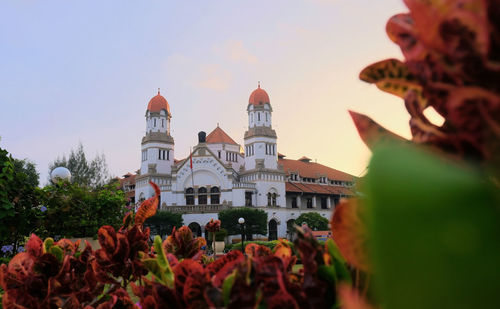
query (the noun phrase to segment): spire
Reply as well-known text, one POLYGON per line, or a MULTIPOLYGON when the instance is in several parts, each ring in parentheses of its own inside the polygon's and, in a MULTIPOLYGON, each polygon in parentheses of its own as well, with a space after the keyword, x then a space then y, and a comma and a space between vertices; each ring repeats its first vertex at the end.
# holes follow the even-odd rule
POLYGON ((160 95, 160 88, 158 88, 158 95, 160 95))
POLYGON ((260 88, 260 81, 258 81, 258 88, 260 88))

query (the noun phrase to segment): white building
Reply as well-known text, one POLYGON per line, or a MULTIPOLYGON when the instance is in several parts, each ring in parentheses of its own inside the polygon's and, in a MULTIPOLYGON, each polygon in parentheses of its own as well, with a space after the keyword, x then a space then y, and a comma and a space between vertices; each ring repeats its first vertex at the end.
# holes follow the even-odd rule
POLYGON ((168 102, 160 93, 151 99, 146 110, 146 133, 141 142, 142 158, 140 172, 136 177, 135 200, 139 202, 154 195, 149 180, 159 185, 161 190, 160 209, 182 213, 184 222, 199 236, 204 235, 204 227, 212 218, 216 219, 219 211, 235 207, 252 207, 264 210, 268 213, 269 240, 288 236, 288 223, 304 212, 314 211, 329 219, 332 211, 340 197, 352 195, 351 188, 355 180, 353 176, 311 161, 306 156, 298 160, 289 160, 277 152, 277 135, 272 126, 272 109, 268 95, 260 86, 251 93, 247 107, 248 129, 244 134, 244 149, 218 126, 207 137, 203 131, 199 133, 199 143, 193 148, 192 157, 177 161, 174 157, 174 140, 170 133, 170 123, 172 116, 168 102))

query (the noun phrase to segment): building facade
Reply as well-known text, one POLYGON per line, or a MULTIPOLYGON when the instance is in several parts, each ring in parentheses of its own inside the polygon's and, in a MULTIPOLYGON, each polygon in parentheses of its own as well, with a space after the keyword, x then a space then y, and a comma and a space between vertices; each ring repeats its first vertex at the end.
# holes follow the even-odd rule
POLYGON ((190 157, 180 160, 174 160, 174 139, 170 133, 170 124, 172 117, 169 104, 160 92, 150 100, 146 110, 146 133, 141 142, 141 166, 135 178, 135 201, 140 202, 155 194, 148 181, 154 181, 161 188, 160 209, 182 213, 184 222, 199 236, 205 236, 204 226, 222 210, 238 207, 252 207, 264 210, 268 215, 268 235, 269 240, 290 236, 290 223, 302 213, 314 211, 329 219, 333 209, 341 197, 346 197, 353 194, 351 189, 355 180, 353 176, 311 161, 306 156, 294 161, 277 152, 277 134, 272 125, 272 115, 273 111, 268 94, 259 85, 251 94, 246 109, 248 117, 248 129, 243 135, 243 148, 218 126, 207 135, 203 132, 198 133, 199 141, 193 148, 190 157))

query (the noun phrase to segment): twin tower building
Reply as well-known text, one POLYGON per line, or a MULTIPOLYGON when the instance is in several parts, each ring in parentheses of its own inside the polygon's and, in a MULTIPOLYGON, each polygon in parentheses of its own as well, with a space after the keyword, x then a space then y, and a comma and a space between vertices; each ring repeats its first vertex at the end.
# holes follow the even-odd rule
POLYGON ((136 177, 135 200, 139 202, 151 197, 154 193, 148 181, 154 181, 161 189, 159 209, 183 214, 184 223, 200 236, 204 234, 204 227, 212 218, 216 219, 219 211, 236 207, 253 207, 265 210, 268 214, 269 239, 287 236, 287 222, 298 217, 303 211, 317 211, 328 217, 334 201, 329 201, 330 207, 310 209, 306 207, 297 207, 297 201, 287 201, 286 181, 288 176, 278 158, 277 145, 277 135, 272 126, 272 108, 268 94, 260 86, 251 93, 247 106, 248 129, 244 134, 244 144, 243 148, 218 126, 206 136, 204 132, 198 133, 199 141, 193 148, 191 156, 177 161, 174 156, 174 139, 171 133, 171 125, 172 115, 169 104, 160 92, 149 101, 146 112, 146 133, 141 142, 141 169, 136 177))

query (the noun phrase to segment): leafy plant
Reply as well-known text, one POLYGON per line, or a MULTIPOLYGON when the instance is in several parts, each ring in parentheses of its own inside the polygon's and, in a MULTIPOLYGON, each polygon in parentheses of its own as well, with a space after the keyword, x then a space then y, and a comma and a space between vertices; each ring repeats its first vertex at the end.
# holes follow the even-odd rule
POLYGON ((305 223, 310 228, 313 230, 318 230, 323 231, 328 230, 328 225, 329 221, 316 212, 305 212, 307 213, 302 213, 295 221, 296 224, 301 225, 305 223))
POLYGON ((183 224, 182 214, 169 212, 170 211, 159 211, 153 216, 148 218, 144 223, 144 225, 150 228, 152 235, 158 235, 162 238, 167 235, 171 234, 174 228, 180 228, 183 224))
POLYGON ((235 208, 219 212, 218 216, 221 223, 221 227, 227 230, 229 235, 241 235, 242 229, 241 225, 238 223, 238 219, 242 217, 245 219, 245 238, 251 240, 253 234, 259 234, 263 235, 267 234, 267 213, 263 210, 244 207, 235 208))
POLYGON ((494 261, 500 260, 500 248, 487 244, 498 243, 500 217, 496 205, 500 204, 499 184, 500 166, 500 65, 500 19, 499 2, 491 0, 434 1, 404 0, 411 12, 392 17, 387 24, 387 32, 391 40, 400 45, 405 60, 388 59, 373 64, 361 71, 360 78, 404 99, 406 108, 410 114, 411 142, 388 131, 365 115, 350 112, 362 139, 373 151, 368 173, 359 189, 364 194, 356 199, 344 200, 335 212, 332 221, 333 237, 350 265, 356 268, 356 280, 353 287, 345 286, 338 290, 348 308, 370 308, 378 303, 383 303, 384 308, 469 308, 474 307, 495 308, 500 306, 495 290, 498 272, 494 261), (442 125, 433 124, 423 113, 428 108, 432 108, 445 119, 442 125), (369 280, 372 276, 376 289, 370 289, 369 280))

